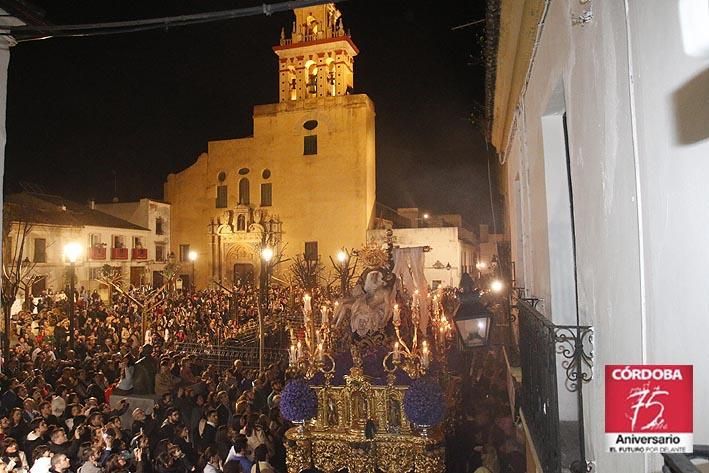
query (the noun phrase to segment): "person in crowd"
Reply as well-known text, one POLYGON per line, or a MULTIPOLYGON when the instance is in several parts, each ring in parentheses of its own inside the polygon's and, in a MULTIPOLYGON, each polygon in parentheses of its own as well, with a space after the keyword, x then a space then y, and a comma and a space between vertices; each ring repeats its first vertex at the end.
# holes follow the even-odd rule
POLYGON ((215 447, 207 447, 202 454, 200 459, 199 466, 204 473, 222 473, 223 466, 222 465, 222 461, 215 447))
POLYGON ((265 444, 261 444, 256 448, 254 453, 255 461, 254 465, 252 466, 251 473, 276 473, 276 471, 271 464, 267 461, 268 455, 268 448, 265 444))
POLYGON ((133 382, 135 368, 135 364, 131 354, 127 353, 122 358, 119 365, 120 373, 120 378, 116 386, 113 390, 113 393, 118 394, 129 394, 133 392, 134 386, 134 380, 133 382))
POLYGON ((62 453, 55 453, 51 458, 51 464, 50 473, 69 473, 70 471, 71 463, 69 458, 66 454, 62 453))
POLYGON ((240 464, 242 471, 246 472, 250 472, 253 465, 253 462, 247 457, 247 439, 243 434, 239 434, 236 438, 231 449, 230 450, 226 459, 225 467, 230 463, 235 462, 240 464))
POLYGON ((12 471, 16 473, 27 473, 30 469, 25 453, 20 449, 16 440, 8 436, 0 445, 0 459, 6 466, 8 471, 12 471))
MULTIPOLYGON (((52 453, 47 445, 40 445, 36 447, 32 453, 32 461, 33 463, 29 473, 49 473, 51 466, 51 461, 52 453)), ((83 473, 89 473, 88 471, 83 473)))

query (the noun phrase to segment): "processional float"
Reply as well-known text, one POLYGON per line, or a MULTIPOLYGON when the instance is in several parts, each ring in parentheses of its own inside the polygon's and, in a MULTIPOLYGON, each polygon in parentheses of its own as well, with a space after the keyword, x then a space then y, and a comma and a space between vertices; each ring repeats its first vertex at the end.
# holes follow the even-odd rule
POLYGON ((339 471, 399 473, 412 471, 441 472, 445 470, 445 449, 442 422, 447 409, 454 401, 453 378, 446 374, 446 357, 452 335, 451 326, 444 313, 439 295, 424 295, 416 288, 406 289, 401 283, 402 277, 394 273, 394 252, 392 232, 388 231, 385 246, 370 243, 355 253, 365 268, 350 297, 331 303, 316 304, 308 293, 303 298, 303 330, 290 330, 289 373, 291 379, 281 395, 281 413, 299 425, 286 432, 287 467, 289 473, 295 473, 312 468, 327 473, 339 471), (447 388, 444 396, 441 385, 447 388))

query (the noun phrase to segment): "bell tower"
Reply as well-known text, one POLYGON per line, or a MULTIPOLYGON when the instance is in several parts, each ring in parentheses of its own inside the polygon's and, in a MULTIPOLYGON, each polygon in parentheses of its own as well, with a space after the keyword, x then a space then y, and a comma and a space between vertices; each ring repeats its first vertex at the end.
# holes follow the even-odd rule
POLYGON ((331 3, 294 9, 295 18, 288 38, 284 28, 281 32, 280 44, 272 48, 279 58, 279 102, 286 102, 311 98, 345 95, 353 88, 354 57, 359 51, 344 28, 340 11, 331 3))

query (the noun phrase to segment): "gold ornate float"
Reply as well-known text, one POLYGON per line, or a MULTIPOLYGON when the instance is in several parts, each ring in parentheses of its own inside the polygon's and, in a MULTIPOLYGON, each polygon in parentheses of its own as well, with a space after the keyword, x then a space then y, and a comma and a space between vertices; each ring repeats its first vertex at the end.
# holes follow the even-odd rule
POLYGON ((352 473, 362 473, 380 471, 387 473, 403 473, 411 471, 423 471, 433 473, 445 471, 445 451, 442 432, 435 430, 425 437, 412 429, 403 409, 403 398, 407 387, 390 384, 383 386, 373 386, 356 366, 346 378, 345 386, 319 386, 314 388, 318 397, 318 413, 316 419, 304 428, 292 428, 286 434, 287 465, 288 473, 297 473, 312 468, 328 473, 333 473, 346 468, 352 473), (365 433, 371 429, 370 435, 365 433))
POLYGON ((320 306, 319 321, 308 294, 303 297, 303 338, 297 337, 291 329, 291 346, 289 352, 289 376, 310 379, 322 375, 323 385, 313 387, 318 400, 317 416, 307 424, 288 430, 285 436, 286 455, 288 473, 296 473, 313 468, 325 473, 333 473, 345 469, 352 473, 399 473, 416 472, 437 473, 445 471, 445 453, 444 436, 439 427, 431 431, 414 429, 403 408, 407 386, 396 384, 396 371, 402 371, 412 380, 426 375, 433 355, 443 365, 441 378, 445 378, 445 355, 450 327, 436 325, 436 321, 444 319, 437 298, 427 300, 415 287, 410 291, 404 311, 396 302, 392 233, 388 231, 386 249, 372 243, 357 253, 367 267, 350 299, 344 299, 331 310, 327 305, 320 306), (384 378, 377 378, 385 385, 374 385, 362 370, 362 356, 379 348, 387 352, 382 361, 384 378), (353 365, 343 383, 334 384, 336 352, 351 352, 353 365), (433 318, 432 333, 420 321, 430 314, 433 318))

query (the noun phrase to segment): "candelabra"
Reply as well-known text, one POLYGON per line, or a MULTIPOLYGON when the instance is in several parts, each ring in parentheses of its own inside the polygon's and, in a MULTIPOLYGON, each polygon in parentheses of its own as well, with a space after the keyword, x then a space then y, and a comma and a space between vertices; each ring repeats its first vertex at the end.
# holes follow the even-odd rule
POLYGON ((305 294, 303 298, 304 332, 304 340, 298 340, 292 328, 290 329, 289 370, 290 374, 303 377, 309 380, 319 373, 323 374, 326 385, 329 385, 334 376, 335 370, 335 361, 331 354, 332 346, 330 318, 330 308, 326 305, 322 305, 320 311, 320 325, 316 327, 315 318, 312 310, 310 294, 305 294))
POLYGON ((447 358, 446 355, 452 336, 452 326, 445 314, 442 302, 442 298, 440 294, 433 294, 432 301, 430 307, 431 323, 433 335, 435 343, 436 352, 441 362, 445 364, 447 358))
POLYGON ((384 369, 387 373, 387 377, 389 384, 393 384, 395 379, 395 373, 398 368, 404 371, 409 377, 414 379, 425 375, 429 367, 431 359, 431 353, 427 340, 424 339, 419 347, 418 338, 420 316, 420 310, 419 291, 415 290, 413 295, 410 306, 412 330, 410 346, 403 340, 401 332, 401 309, 397 303, 393 308, 393 318, 392 322, 395 330, 396 340, 393 346, 393 350, 384 357, 383 364, 384 369))

